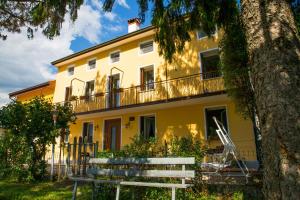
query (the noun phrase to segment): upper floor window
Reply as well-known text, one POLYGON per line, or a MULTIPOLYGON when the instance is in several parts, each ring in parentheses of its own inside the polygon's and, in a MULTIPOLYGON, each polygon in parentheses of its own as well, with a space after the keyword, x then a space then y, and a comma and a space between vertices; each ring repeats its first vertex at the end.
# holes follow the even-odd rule
POLYGON ((94 84, 94 80, 86 82, 85 92, 85 96, 90 96, 94 95, 94 87, 95 89, 94 84))
POLYGON ((74 67, 70 67, 67 69, 68 75, 69 76, 75 75, 74 74, 74 67))
POLYGON ((141 86, 141 90, 149 90, 154 89, 154 69, 153 65, 145 67, 144 67, 140 69, 140 76, 141 86))
MULTIPOLYGON (((198 39, 202 39, 208 37, 208 36, 204 31, 200 29, 200 30, 197 31, 197 37, 198 39)), ((213 35, 215 35, 217 32, 217 28, 215 25, 215 28, 212 34, 213 35)))
POLYGON ((201 66, 201 70, 203 79, 213 78, 221 76, 220 67, 219 68, 220 64, 219 50, 218 49, 215 49, 211 50, 200 53, 201 66))
POLYGON ((140 54, 145 54, 153 51, 153 41, 149 41, 147 42, 141 43, 140 46, 140 54))
POLYGON ((92 59, 94 60, 89 60, 88 63, 88 70, 91 70, 96 68, 96 59, 92 59))
POLYGON ((117 52, 111 53, 110 56, 110 61, 111 63, 115 63, 120 61, 120 52, 119 51, 117 52))
POLYGON ((218 136, 216 132, 216 131, 218 128, 213 119, 214 116, 215 118, 223 124, 226 130, 228 130, 227 117, 226 108, 224 107, 218 107, 214 108, 206 108, 205 111, 206 129, 206 133, 207 139, 216 139, 218 136))

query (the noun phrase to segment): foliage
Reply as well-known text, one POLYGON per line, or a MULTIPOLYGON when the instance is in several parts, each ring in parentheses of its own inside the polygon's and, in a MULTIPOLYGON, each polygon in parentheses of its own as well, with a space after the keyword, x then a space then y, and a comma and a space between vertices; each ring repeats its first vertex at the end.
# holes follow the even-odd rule
POLYGON ((170 146, 168 151, 170 155, 172 155, 182 157, 195 157, 196 162, 201 163, 204 156, 205 148, 202 146, 200 141, 198 140, 196 140, 191 137, 183 137, 181 138, 175 137, 171 139, 170 146))
POLYGON ((6 39, 5 31, 12 32, 20 32, 22 27, 27 27, 27 32, 28 38, 32 38, 33 36, 34 29, 42 28, 44 35, 51 39, 56 36, 60 34, 61 25, 64 21, 66 14, 70 15, 70 19, 74 22, 77 18, 77 14, 78 10, 83 3, 83 0, 65 0, 61 1, 57 0, 24 0, 20 1, 6 0, 0 0, 0 38, 6 39))
POLYGON ((298 29, 298 33, 300 33, 300 0, 292 0, 292 10, 294 14, 295 19, 297 28, 298 29))
POLYGON ((53 116, 54 105, 42 97, 37 97, 27 103, 22 103, 17 101, 13 101, 0 109, 0 127, 5 129, 8 132, 0 143, 0 149, 5 149, 1 157, 1 161, 5 162, 6 167, 5 170, 9 170, 11 173, 5 175, 17 175, 19 179, 39 180, 44 178, 46 174, 46 163, 44 159, 47 149, 46 147, 52 143, 59 134, 58 129, 64 129, 68 127, 68 123, 74 122, 76 118, 75 118, 70 106, 66 105, 56 107, 58 117, 57 120, 56 126, 54 125, 53 116))
MULTIPOLYGON (((204 155, 204 150, 201 145, 200 141, 196 140, 191 137, 176 137, 172 138, 168 144, 162 144, 154 138, 146 139, 144 137, 140 137, 140 135, 137 135, 132 138, 130 144, 124 146, 121 151, 109 152, 106 151, 97 153, 97 157, 108 157, 112 158, 125 157, 178 157, 195 157, 197 161, 201 161, 204 155)), ((147 187, 142 189, 138 187, 122 187, 121 199, 144 199, 151 200, 149 199, 157 200, 155 199, 161 200, 170 199, 171 194, 169 189, 163 188, 149 188, 147 187)), ((98 197, 101 199, 111 199, 115 197, 111 194, 115 194, 115 187, 107 185, 102 187, 98 197)), ((201 195, 190 191, 186 193, 186 199, 196 199, 201 195)), ((184 194, 183 190, 177 190, 177 195, 178 199, 183 199, 184 194)), ((165 179, 164 182, 173 181, 173 180, 165 179)))
POLYGON ((224 29, 224 34, 222 39, 220 43, 221 53, 221 69, 223 73, 226 90, 229 96, 233 98, 236 103, 237 110, 246 118, 252 119, 256 115, 255 111, 256 107, 253 88, 251 85, 249 74, 250 72, 250 68, 248 64, 247 43, 246 44, 245 34, 243 30, 242 25, 238 16, 236 16, 230 21, 228 21, 226 26, 224 29))

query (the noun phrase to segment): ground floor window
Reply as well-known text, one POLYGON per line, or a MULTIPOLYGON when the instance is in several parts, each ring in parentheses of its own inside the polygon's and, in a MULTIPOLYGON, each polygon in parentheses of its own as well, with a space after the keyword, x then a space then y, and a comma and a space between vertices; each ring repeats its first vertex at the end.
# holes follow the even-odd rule
POLYGON ((224 107, 218 107, 216 108, 206 108, 205 111, 206 129, 206 133, 207 139, 217 139, 218 137, 217 132, 216 134, 217 126, 212 118, 215 117, 223 124, 226 129, 227 130, 228 130, 227 117, 226 108, 224 107))
POLYGON ((93 137, 94 127, 92 122, 87 122, 83 123, 83 134, 82 134, 84 141, 85 139, 88 143, 92 143, 93 141, 93 137))
POLYGON ((155 131, 156 127, 155 120, 155 116, 151 115, 152 116, 141 116, 140 119, 140 132, 141 136, 145 139, 154 138, 155 136, 155 131))

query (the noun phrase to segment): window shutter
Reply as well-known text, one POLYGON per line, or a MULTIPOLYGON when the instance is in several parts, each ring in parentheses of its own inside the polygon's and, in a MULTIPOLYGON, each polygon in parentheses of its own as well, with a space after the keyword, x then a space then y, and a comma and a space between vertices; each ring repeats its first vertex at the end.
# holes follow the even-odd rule
POLYGON ((65 101, 68 101, 69 99, 70 89, 71 88, 67 87, 65 89, 65 101))

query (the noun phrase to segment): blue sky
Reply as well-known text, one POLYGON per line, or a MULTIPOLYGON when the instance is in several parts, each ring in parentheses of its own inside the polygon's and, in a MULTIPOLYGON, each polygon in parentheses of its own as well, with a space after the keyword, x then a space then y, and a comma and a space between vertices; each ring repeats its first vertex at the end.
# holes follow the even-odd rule
MULTIPOLYGON (((107 19, 105 19, 102 23, 104 27, 106 25, 111 26, 117 26, 121 29, 115 30, 108 30, 104 31, 101 38, 101 42, 107 41, 127 33, 127 21, 128 19, 138 17, 138 6, 135 1, 131 0, 126 0, 128 1, 123 1, 130 7, 123 6, 116 3, 115 4, 113 8, 112 13, 115 13, 118 17, 117 22, 113 22, 107 19)), ((77 37, 76 39, 72 41, 71 45, 71 49, 75 52, 80 51, 89 47, 93 46, 98 43, 93 43, 89 41, 83 37, 77 37)), ((150 25, 150 16, 151 12, 149 11, 147 14, 145 22, 141 26, 142 28, 150 25)), ((92 6, 90 2, 88 4, 92 6)))
MULTIPOLYGON (((102 0, 86 0, 80 8, 78 12, 78 18, 73 24, 70 20, 68 15, 65 16, 65 21, 62 25, 61 34, 52 40, 47 39, 42 33, 41 29, 36 31, 32 40, 27 39, 26 32, 26 28, 22 29, 22 33, 5 33, 9 36, 6 41, 0 41, 0 107, 9 102, 8 93, 38 84, 50 80, 55 79, 56 68, 49 64, 53 61, 63 57, 125 34, 127 33, 127 20, 131 18, 138 17, 138 8, 135 0, 115 0, 115 4, 111 13, 105 13, 102 9, 102 0)), ((147 14, 145 22, 141 27, 142 28, 150 25, 150 10, 147 14)))

